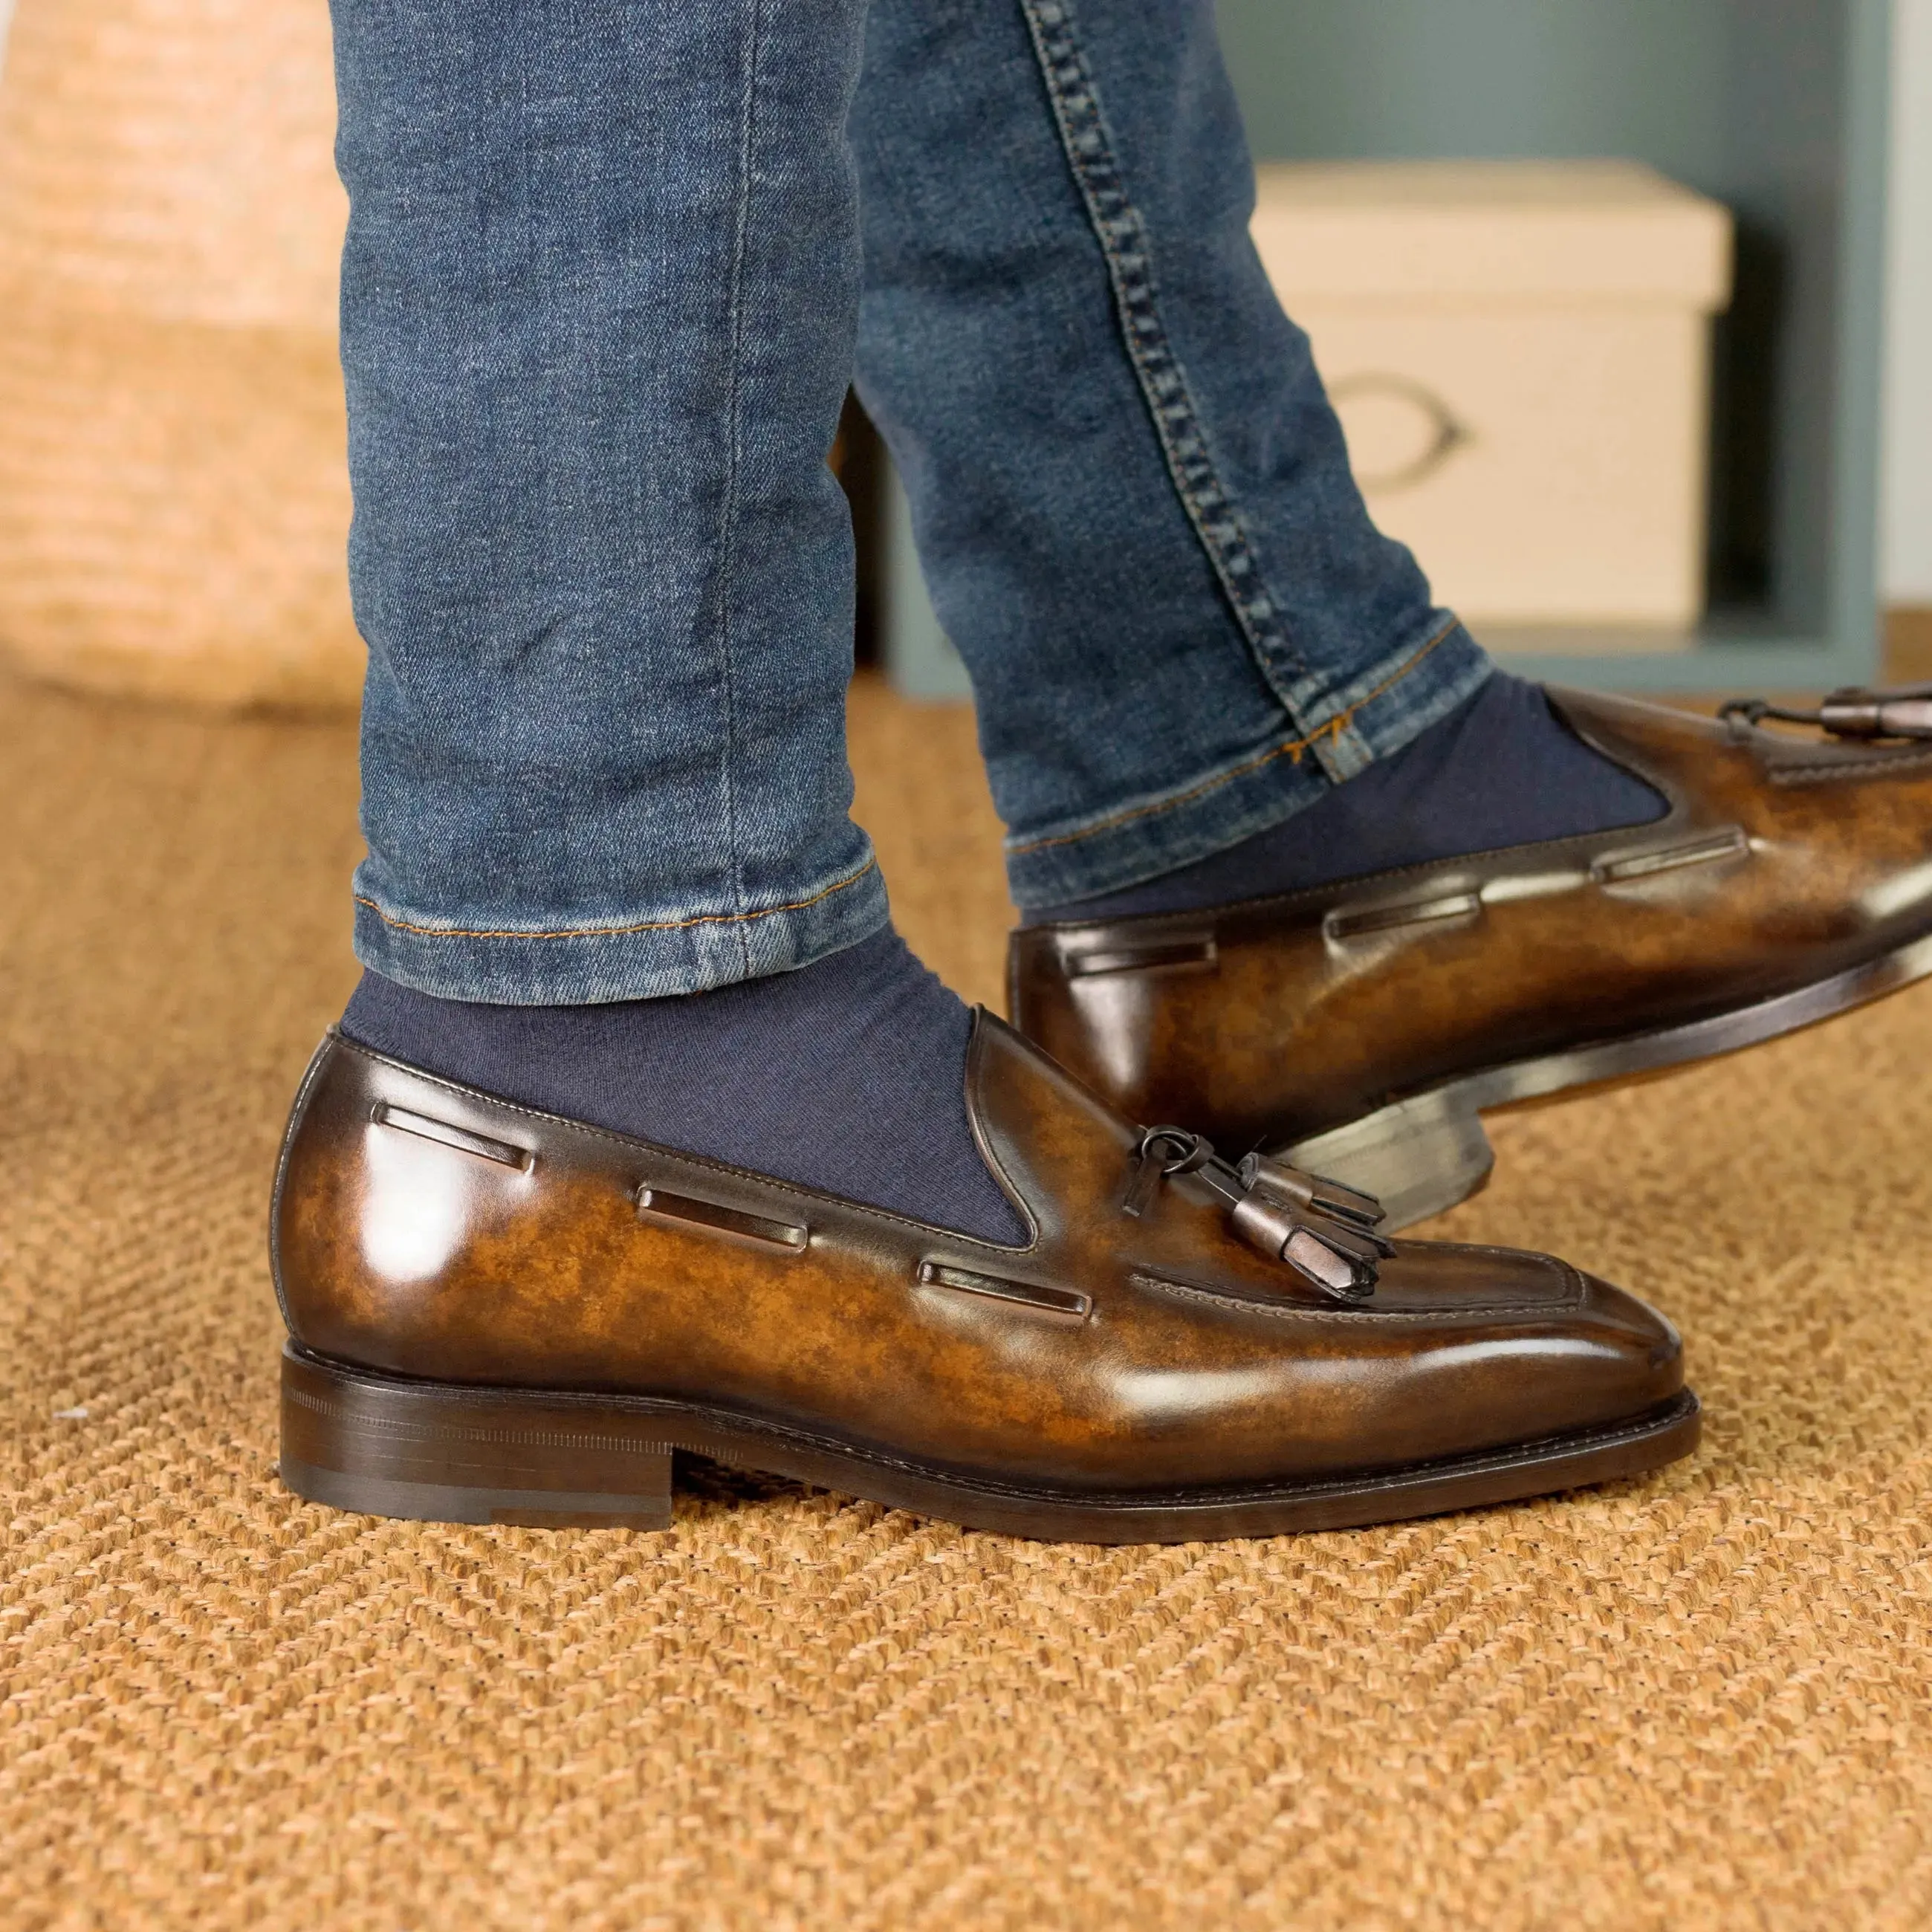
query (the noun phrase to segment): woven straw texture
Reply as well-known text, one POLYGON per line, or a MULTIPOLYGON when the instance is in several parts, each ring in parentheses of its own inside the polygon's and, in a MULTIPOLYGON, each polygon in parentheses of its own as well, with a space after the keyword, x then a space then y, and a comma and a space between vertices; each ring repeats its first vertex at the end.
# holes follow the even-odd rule
POLYGON ((0 84, 0 647, 40 675, 98 688, 235 706, 352 704, 363 656, 349 609, 344 550, 350 508, 334 303, 345 203, 332 164, 334 111, 324 0, 20 0, 0 84))
MULTIPOLYGON (((0 847, 0 1363, 8 1510, 0 1594, 0 1923, 26 1928, 1919 1928, 1932 1922, 1932 1616, 1927 1499, 1932 1402, 1932 1256, 1926 1245, 1928 993, 1686 1078, 1517 1118, 1502 1131, 1502 1174, 1458 1231, 1546 1244, 1649 1292, 1684 1326, 1712 1426, 1697 1460, 1643 1484, 1408 1526, 1223 1546, 1105 1551, 1006 1542, 752 1478, 704 1481, 665 1535, 416 1526, 329 1514, 289 1498, 273 1480, 275 1320, 262 1265, 263 1199, 283 1107, 310 1044, 345 996, 353 754, 345 726, 197 718, 0 685, 0 759, 16 823, 0 847)), ((854 713, 862 800, 912 939, 969 993, 995 992, 1004 902, 968 720, 860 690, 854 713)))

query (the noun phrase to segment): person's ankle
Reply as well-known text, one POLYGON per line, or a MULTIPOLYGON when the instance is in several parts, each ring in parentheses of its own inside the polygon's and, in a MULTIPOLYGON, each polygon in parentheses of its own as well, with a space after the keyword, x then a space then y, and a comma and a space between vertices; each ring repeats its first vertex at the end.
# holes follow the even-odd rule
POLYGON ((518 1006, 442 998, 367 972, 344 1013, 342 1031, 356 1043, 504 1099, 1000 1244, 1024 1242, 1028 1231, 981 1156, 966 1116, 964 1082, 973 1016, 887 929, 804 968, 709 992, 650 1000, 572 1006, 518 1006))
POLYGON ((1179 912, 1321 887, 1351 879, 1485 851, 1643 824, 1662 814, 1666 802, 1644 782, 1586 746, 1555 712, 1541 687, 1498 672, 1454 712, 1293 817, 1204 859, 1118 892, 1026 911, 1024 924, 1040 925, 1179 912))

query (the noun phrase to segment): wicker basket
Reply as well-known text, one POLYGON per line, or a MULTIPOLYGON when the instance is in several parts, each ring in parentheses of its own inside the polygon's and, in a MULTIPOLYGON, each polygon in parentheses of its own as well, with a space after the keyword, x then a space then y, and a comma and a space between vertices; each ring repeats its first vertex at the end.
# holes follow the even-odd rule
POLYGON ((356 701, 364 655, 349 611, 344 553, 350 510, 334 295, 345 204, 331 160, 334 112, 325 0, 20 0, 0 87, 0 649, 36 674, 98 689, 233 706, 336 706, 356 701))

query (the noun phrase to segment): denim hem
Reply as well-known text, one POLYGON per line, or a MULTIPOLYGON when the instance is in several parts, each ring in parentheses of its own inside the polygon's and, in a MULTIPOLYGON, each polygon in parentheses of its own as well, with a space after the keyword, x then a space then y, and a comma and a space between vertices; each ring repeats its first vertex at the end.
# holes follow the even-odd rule
POLYGON ((418 919, 378 904, 358 878, 353 945, 362 964, 385 977, 424 992, 450 999, 513 1005, 586 1004, 696 992, 805 966, 871 937, 890 921, 886 889, 875 859, 868 855, 864 865, 777 905, 738 912, 662 910, 563 930, 472 930, 418 919))
POLYGON ((1022 910, 1038 910, 1126 889, 1190 865, 1292 818, 1324 796, 1336 782, 1316 754, 1322 744, 1336 748, 1350 774, 1400 749, 1472 697, 1494 670, 1490 660, 1460 623, 1452 620, 1424 643, 1384 658, 1334 696, 1329 716, 1311 732, 1277 738, 1236 760, 1154 796, 1127 800, 1099 815, 1006 844, 1006 863, 1012 897, 1022 910))

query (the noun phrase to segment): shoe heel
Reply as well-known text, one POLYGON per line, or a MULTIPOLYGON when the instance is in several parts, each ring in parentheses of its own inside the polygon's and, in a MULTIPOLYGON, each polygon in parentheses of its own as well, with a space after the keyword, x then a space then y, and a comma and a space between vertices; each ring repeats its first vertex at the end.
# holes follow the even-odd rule
POLYGON ((298 1496, 344 1510, 392 1518, 460 1523, 663 1528, 672 1523, 672 1446, 652 1436, 650 1421, 588 1399, 456 1387, 390 1378, 327 1364, 290 1345, 283 1354, 280 1478, 298 1496))
POLYGON ((1373 1195, 1384 1208, 1384 1231, 1397 1231, 1452 1207, 1481 1190, 1493 1169, 1494 1154, 1480 1118, 1473 1108, 1460 1108, 1443 1095, 1426 1095, 1388 1106, 1349 1124, 1298 1142, 1280 1150, 1281 1157, 1304 1170, 1373 1195))

